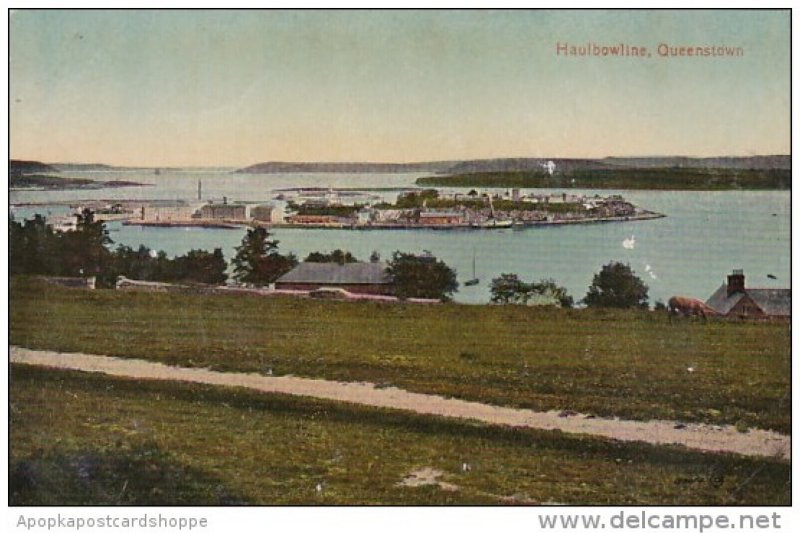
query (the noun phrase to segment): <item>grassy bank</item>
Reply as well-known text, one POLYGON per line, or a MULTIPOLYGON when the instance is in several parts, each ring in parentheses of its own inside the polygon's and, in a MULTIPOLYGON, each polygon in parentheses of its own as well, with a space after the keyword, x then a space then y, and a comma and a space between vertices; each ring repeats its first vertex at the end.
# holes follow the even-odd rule
POLYGON ((614 169, 577 170, 550 175, 544 171, 488 172, 425 177, 417 178, 416 183, 423 186, 450 187, 488 187, 614 189, 671 190, 791 190, 791 170, 781 169, 716 169, 694 168, 657 168, 627 169, 614 169))
POLYGON ((513 306, 405 305, 365 302, 315 301, 285 297, 212 296, 75 290, 52 286, 27 278, 13 278, 10 287, 10 343, 33 348, 144 358, 176 365, 208 367, 218 370, 257 372, 390 384, 411 390, 491 403, 544 410, 569 409, 598 415, 640 419, 658 418, 717 423, 790 431, 790 341, 788 324, 682 319, 670 324, 663 313, 645 312, 537 309, 513 306))
POLYGON ((326 504, 422 504, 469 503, 490 504, 546 502, 589 504, 789 504, 790 467, 786 462, 690 452, 677 448, 617 443, 550 432, 510 429, 241 390, 162 382, 146 382, 12 365, 10 398, 11 450, 9 499, 11 504, 326 504), (427 467, 440 470, 440 481, 458 486, 457 490, 445 490, 437 486, 403 487, 396 485, 412 471, 427 467))

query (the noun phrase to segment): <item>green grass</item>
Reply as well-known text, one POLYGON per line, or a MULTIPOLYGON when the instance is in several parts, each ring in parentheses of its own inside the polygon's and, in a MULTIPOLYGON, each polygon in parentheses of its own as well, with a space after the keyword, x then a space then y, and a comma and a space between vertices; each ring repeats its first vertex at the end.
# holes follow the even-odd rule
POLYGON ((414 391, 539 410, 568 409, 591 414, 637 419, 655 418, 737 424, 790 432, 790 335, 788 323, 677 320, 670 324, 665 314, 645 311, 561 310, 512 306, 408 305, 367 302, 318 301, 283 297, 213 296, 76 290, 52 286, 33 279, 14 277, 10 285, 10 342, 25 347, 142 358, 176 365, 206 367, 224 371, 264 372, 388 384, 414 391))
POLYGON ((728 169, 676 168, 636 168, 577 170, 550 175, 543 171, 524 171, 490 172, 423 177, 417 179, 416 184, 423 186, 452 187, 510 187, 533 188, 563 188, 567 187, 599 189, 689 190, 789 190, 791 186, 791 169, 728 169))
POLYGON ((693 452, 677 447, 619 443, 552 432, 492 427, 479 424, 229 388, 114 378, 99 375, 12 365, 10 399, 10 477, 9 500, 11 504, 374 504, 495 504, 528 502, 590 504, 676 504, 787 505, 790 501, 790 464, 782 461, 693 452), (443 471, 441 480, 459 486, 453 493, 434 486, 412 488, 396 486, 408 473, 424 466, 443 471), (472 469, 463 473, 461 464, 468 463, 472 469))

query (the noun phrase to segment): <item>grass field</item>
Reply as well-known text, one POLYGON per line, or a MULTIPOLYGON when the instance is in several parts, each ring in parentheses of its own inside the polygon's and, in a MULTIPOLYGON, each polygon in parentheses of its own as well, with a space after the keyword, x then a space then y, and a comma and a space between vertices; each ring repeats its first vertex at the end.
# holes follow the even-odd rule
POLYGON ((509 504, 519 503, 630 504, 790 504, 790 464, 781 461, 685 451, 674 447, 625 444, 542 431, 508 429, 369 408, 233 389, 161 382, 147 382, 12 365, 10 399, 11 442, 9 501, 13 505, 36 504, 212 504, 509 504), (440 481, 457 486, 457 490, 446 490, 438 486, 404 487, 397 485, 412 471, 427 467, 441 471, 440 481))
POLYGON ((389 384, 411 390, 497 404, 538 409, 569 409, 590 414, 638 419, 656 418, 731 424, 790 432, 790 335, 788 323, 678 320, 670 324, 664 314, 652 312, 538 309, 513 306, 405 305, 365 302, 335 302, 276 297, 211 296, 76 290, 56 287, 26 278, 13 278, 10 287, 10 343, 35 348, 143 358, 173 364, 227 370, 259 372, 389 384))

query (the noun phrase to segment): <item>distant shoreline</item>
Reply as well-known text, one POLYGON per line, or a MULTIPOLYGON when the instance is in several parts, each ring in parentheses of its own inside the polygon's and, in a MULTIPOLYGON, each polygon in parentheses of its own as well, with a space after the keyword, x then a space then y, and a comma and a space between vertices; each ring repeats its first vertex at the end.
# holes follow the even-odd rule
POLYGON ((17 192, 38 191, 83 190, 91 190, 108 189, 130 187, 140 187, 153 186, 153 184, 128 181, 122 180, 100 181, 43 176, 23 176, 21 177, 10 177, 9 186, 9 191, 17 192), (29 179, 31 178, 47 178, 45 179, 29 179))
POLYGON ((468 173, 416 178, 415 185, 429 187, 551 189, 634 190, 677 191, 771 190, 791 190, 791 169, 730 169, 708 168, 658 168, 597 169, 548 172, 544 170, 468 173))

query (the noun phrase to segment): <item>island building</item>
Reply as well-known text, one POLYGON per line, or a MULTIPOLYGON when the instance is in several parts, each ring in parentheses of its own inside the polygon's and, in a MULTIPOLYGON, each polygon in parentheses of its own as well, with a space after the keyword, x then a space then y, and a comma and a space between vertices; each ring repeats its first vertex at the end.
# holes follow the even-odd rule
POLYGON ((362 225, 368 225, 374 222, 376 218, 376 210, 369 208, 361 208, 356 214, 356 220, 357 224, 362 225))
POLYGON ((760 288, 747 288, 745 284, 745 276, 743 270, 733 270, 732 274, 727 276, 727 282, 721 285, 705 303, 720 315, 728 317, 753 318, 788 318, 791 314, 791 289, 780 288, 776 289, 760 288))
POLYGON ((313 207, 346 206, 369 205, 383 200, 380 196, 364 191, 330 189, 314 188, 307 189, 287 190, 281 195, 286 199, 290 200, 298 205, 313 207))
POLYGON ((185 221, 190 220, 197 210, 197 205, 193 205, 182 202, 164 203, 155 202, 150 204, 144 205, 139 209, 139 220, 146 222, 162 222, 185 221))
POLYGON ((419 223, 424 226, 439 225, 455 225, 462 224, 466 221, 462 212, 454 211, 423 211, 419 213, 419 223))
POLYGON ((337 227, 352 226, 352 220, 346 217, 342 217, 334 215, 304 215, 296 214, 285 217, 285 222, 291 224, 313 226, 337 227))
POLYGON ((273 222, 273 215, 274 207, 269 204, 263 204, 254 206, 250 210, 250 217, 254 220, 260 222, 273 222))
POLYGON ((216 220, 242 220, 246 219, 246 206, 243 204, 229 204, 224 196, 222 205, 211 202, 201 207, 199 213, 200 217, 194 216, 197 218, 216 220))
POLYGON ((359 294, 394 295, 394 283, 386 271, 388 265, 384 262, 368 263, 364 262, 346 263, 347 264, 303 262, 276 281, 275 288, 279 290, 291 290, 312 291, 324 288, 336 288, 359 294))

